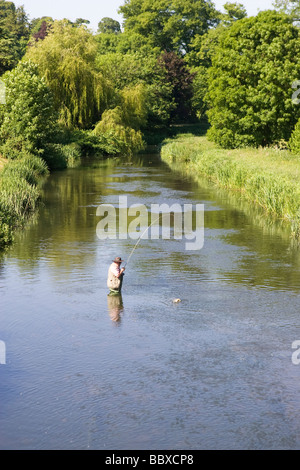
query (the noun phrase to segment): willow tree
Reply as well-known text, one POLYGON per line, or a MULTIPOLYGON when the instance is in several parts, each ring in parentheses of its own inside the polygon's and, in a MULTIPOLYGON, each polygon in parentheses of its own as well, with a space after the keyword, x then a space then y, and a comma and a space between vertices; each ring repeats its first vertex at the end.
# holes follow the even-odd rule
POLYGON ((112 109, 108 109, 103 113, 101 121, 95 127, 94 132, 96 136, 104 135, 108 135, 112 137, 118 142, 121 153, 128 154, 138 152, 144 148, 143 138, 140 129, 145 126, 147 121, 148 95, 146 89, 141 83, 133 87, 127 87, 122 90, 119 95, 118 105, 112 109))
POLYGON ((91 32, 83 25, 75 28, 72 24, 65 21, 55 21, 44 41, 39 41, 31 46, 27 53, 27 57, 37 64, 41 73, 45 78, 53 94, 60 116, 60 121, 69 128, 75 127, 88 128, 99 120, 102 113, 105 109, 112 93, 112 89, 107 81, 95 68, 95 60, 97 52, 97 43, 91 32))

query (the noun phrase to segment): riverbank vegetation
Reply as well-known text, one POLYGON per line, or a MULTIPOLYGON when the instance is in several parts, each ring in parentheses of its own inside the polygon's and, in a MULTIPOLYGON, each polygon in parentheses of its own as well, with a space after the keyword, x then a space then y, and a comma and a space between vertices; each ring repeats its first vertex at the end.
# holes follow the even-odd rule
POLYGON ((212 142, 208 141, 207 137, 197 137, 183 133, 175 139, 166 140, 162 146, 161 153, 162 159, 172 168, 182 171, 191 176, 202 175, 219 186, 235 191, 239 191, 245 199, 261 207, 269 214, 287 221, 290 225, 293 237, 300 239, 300 157, 292 154, 287 150, 282 150, 274 148, 262 147, 258 149, 251 148, 237 149, 222 149, 212 142))
MULTIPOLYGON (((225 174, 230 166, 237 169, 235 179, 248 177, 253 156, 257 178, 252 190, 248 187, 249 198, 262 204, 262 194, 279 191, 279 187, 268 187, 269 177, 285 185, 289 177, 279 170, 265 168, 268 151, 258 150, 259 159, 254 157, 255 149, 273 146, 284 149, 281 166, 288 166, 300 150, 300 108, 298 101, 297 81, 300 77, 299 55, 300 49, 299 27, 294 2, 275 0, 274 10, 263 11, 254 17, 248 17, 244 5, 234 2, 225 3, 222 12, 217 10, 213 2, 204 0, 126 0, 119 10, 123 17, 123 24, 110 18, 99 18, 98 31, 90 29, 88 20, 80 18, 74 21, 67 19, 58 21, 48 16, 30 20, 24 9, 9 1, 0 0, 0 154, 11 170, 5 170, 0 179, 1 186, 5 178, 12 178, 11 172, 17 173, 16 161, 21 161, 24 174, 29 178, 26 166, 29 161, 39 159, 50 170, 76 166, 85 155, 99 157, 128 156, 141 151, 149 144, 158 144, 165 138, 176 134, 179 126, 203 123, 209 140, 223 149, 247 148, 248 162, 242 165, 246 172, 240 169, 234 153, 218 153, 218 158, 206 149, 212 160, 204 164, 225 174), (257 163, 261 156, 261 167, 257 163)), ((296 198, 286 194, 292 200, 270 201, 268 210, 297 224, 296 198)), ((12 220, 11 227, 15 226, 15 220, 5 216, 0 217, 0 225, 12 220)), ((24 181, 32 186, 33 193, 37 187, 23 177, 24 181)), ((197 165, 198 171, 204 162, 202 156, 197 165)), ((196 138, 193 146, 197 147, 200 141, 196 138)), ((33 208, 31 203, 25 204, 25 208, 33 208)), ((7 206, 0 198, 0 207, 7 206)))
POLYGON ((47 175, 49 170, 45 162, 37 156, 28 155, 16 160, 12 161, 7 164, 5 164, 1 172, 0 183, 0 247, 1 249, 11 243, 15 229, 22 227, 30 214, 35 211, 40 197, 40 193, 39 186, 41 181, 41 177, 47 175))

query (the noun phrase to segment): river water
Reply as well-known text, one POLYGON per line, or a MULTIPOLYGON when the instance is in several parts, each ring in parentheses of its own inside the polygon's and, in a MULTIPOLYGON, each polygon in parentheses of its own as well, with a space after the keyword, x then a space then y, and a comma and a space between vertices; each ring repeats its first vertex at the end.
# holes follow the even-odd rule
POLYGON ((18 236, 12 248, 0 258, 0 360, 0 449, 105 449, 109 450, 276 449, 300 449, 300 364, 295 341, 300 340, 300 254, 282 228, 268 220, 256 209, 204 182, 199 184, 166 167, 157 156, 149 154, 129 162, 92 162, 79 168, 53 173, 43 186, 43 204, 38 214, 18 236), (95 213, 99 204, 111 204, 117 207, 119 196, 127 196, 129 204, 204 204, 205 209, 205 243, 201 250, 187 251, 184 239, 141 239, 127 266, 121 297, 108 297, 106 281, 108 267, 115 256, 128 258, 136 241, 130 238, 100 240, 95 232, 99 219, 95 213))

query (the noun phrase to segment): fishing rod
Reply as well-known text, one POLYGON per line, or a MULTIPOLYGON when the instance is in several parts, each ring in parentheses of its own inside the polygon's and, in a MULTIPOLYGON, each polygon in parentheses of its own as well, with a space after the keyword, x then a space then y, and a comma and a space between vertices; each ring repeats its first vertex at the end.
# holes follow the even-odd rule
POLYGON ((139 238, 137 242, 131 252, 128 259, 125 264, 124 267, 125 269, 127 265, 134 252, 142 238, 147 231, 153 224, 159 220, 160 216, 157 217, 145 230, 139 238))

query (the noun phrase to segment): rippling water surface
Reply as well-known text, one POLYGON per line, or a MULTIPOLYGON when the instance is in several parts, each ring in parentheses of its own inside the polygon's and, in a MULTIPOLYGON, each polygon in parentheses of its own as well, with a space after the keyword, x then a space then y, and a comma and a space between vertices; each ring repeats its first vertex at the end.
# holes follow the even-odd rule
POLYGON ((80 168, 51 174, 44 187, 44 204, 39 214, 17 238, 15 244, 0 260, 0 339, 6 346, 6 364, 0 364, 0 449, 6 449, 279 449, 300 449, 300 366, 292 363, 292 343, 300 338, 300 259, 299 252, 282 229, 239 200, 204 183, 200 186, 167 168, 152 154, 128 164, 90 164, 80 168), (96 235, 98 205, 104 203, 117 205, 121 195, 128 197, 128 204, 174 203, 205 204, 205 243, 201 251, 185 251, 185 240, 141 240, 128 264, 121 298, 107 296, 106 279, 108 266, 116 255, 127 259, 136 240, 99 240, 96 235), (173 298, 180 298, 182 302, 174 304, 173 298))

